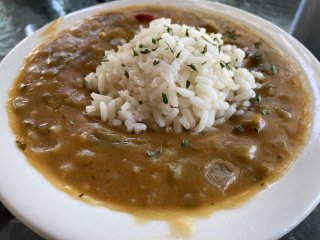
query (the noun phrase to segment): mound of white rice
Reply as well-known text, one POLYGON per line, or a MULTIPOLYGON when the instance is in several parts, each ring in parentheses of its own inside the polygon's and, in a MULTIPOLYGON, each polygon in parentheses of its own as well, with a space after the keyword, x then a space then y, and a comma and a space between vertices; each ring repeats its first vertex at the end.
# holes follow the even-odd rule
POLYGON ((115 126, 125 125, 128 131, 142 132, 146 130, 148 125, 155 124, 167 130, 172 130, 178 133, 184 129, 196 132, 208 131, 214 129, 214 126, 228 119, 234 114, 243 114, 243 110, 238 110, 249 105, 249 99, 255 97, 254 89, 258 87, 254 77, 264 77, 261 73, 251 72, 241 67, 245 54, 243 50, 232 45, 224 45, 221 34, 208 34, 204 28, 197 28, 185 25, 171 24, 171 19, 160 18, 150 22, 149 28, 142 28, 130 42, 118 47, 118 51, 109 50, 105 51, 105 55, 95 73, 88 74, 85 79, 88 86, 100 94, 92 93, 93 103, 85 108, 88 114, 100 116, 102 121, 115 126))

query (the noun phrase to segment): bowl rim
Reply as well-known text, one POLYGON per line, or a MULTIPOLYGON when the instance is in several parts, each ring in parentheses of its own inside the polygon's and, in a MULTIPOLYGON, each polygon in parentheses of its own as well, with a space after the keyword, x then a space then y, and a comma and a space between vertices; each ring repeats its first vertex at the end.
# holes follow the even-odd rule
MULTIPOLYGON (((232 239, 232 234, 237 234, 238 239, 244 229, 248 234, 246 239, 273 239, 281 237, 306 217, 317 205, 320 201, 320 185, 315 183, 320 181, 320 176, 315 175, 315 171, 320 169, 320 163, 316 162, 317 154, 320 154, 320 65, 318 61, 304 46, 280 28, 259 17, 239 9, 218 3, 199 0, 180 0, 176 1, 164 0, 139 0, 135 1, 123 0, 122 1, 110 2, 97 5, 68 14, 64 19, 59 29, 72 26, 73 23, 97 12, 134 5, 155 4, 192 8, 202 11, 212 11, 232 19, 236 19, 263 35, 268 39, 278 39, 282 41, 276 45, 301 65, 308 79, 314 98, 314 116, 311 136, 308 143, 294 164, 284 176, 273 184, 265 191, 259 193, 238 209, 232 210, 223 210, 214 215, 214 224, 219 220, 225 222, 234 219, 233 224, 238 224, 240 229, 234 229, 233 233, 224 234, 218 231, 219 239, 232 239), (271 200, 278 200, 290 196, 298 195, 300 199, 289 203, 296 208, 293 214, 288 212, 282 213, 283 217, 270 218, 273 213, 280 207, 283 211, 284 205, 277 202, 276 206, 262 210, 260 204, 266 204, 271 200), (301 179, 302 172, 304 177, 313 181, 311 187, 307 189, 296 181, 301 179), (268 216, 266 219, 256 219, 257 223, 253 223, 251 218, 256 216, 257 209, 268 216), (293 183, 297 184, 297 188, 289 189, 281 189, 284 184, 290 180, 291 188, 293 183), (241 217, 236 217, 235 212, 242 211, 246 209, 247 213, 241 213, 241 217), (243 218, 248 219, 247 224, 240 223, 243 218), (301 188, 306 190, 305 195, 300 193, 301 188), (277 227, 275 222, 283 222, 277 227), (313 173, 308 176, 306 171, 310 171, 313 173), (303 162, 307 162, 308 168, 304 166, 303 162), (259 228, 258 224, 266 224, 259 228), (273 191, 272 197, 269 192, 273 191)), ((86 239, 89 235, 76 235, 74 231, 66 229, 66 226, 72 226, 79 214, 87 214, 91 217, 97 215, 93 222, 104 219, 104 214, 130 225, 110 224, 110 221, 105 221, 110 226, 120 230, 121 234, 112 233, 115 238, 124 237, 121 227, 128 227, 128 236, 146 238, 144 233, 152 234, 154 228, 159 232, 168 232, 166 223, 153 222, 145 225, 137 225, 129 214, 116 212, 103 208, 89 206, 82 202, 74 200, 65 193, 50 184, 43 176, 30 166, 21 152, 14 153, 14 161, 20 169, 13 169, 13 164, 6 160, 13 156, 5 151, 7 149, 13 149, 9 142, 14 142, 13 134, 8 133, 8 117, 1 113, 0 122, 0 131, 7 137, 0 139, 0 172, 5 180, 0 182, 0 199, 5 206, 26 225, 44 237, 58 239, 62 238, 69 239, 86 239), (35 207, 40 207, 41 203, 35 205, 33 196, 27 195, 31 192, 42 201, 48 200, 48 196, 58 198, 61 203, 66 203, 69 208, 67 214, 63 212, 63 218, 54 216, 57 212, 57 208, 51 206, 52 210, 42 205, 39 213, 35 207), (20 173, 29 181, 41 181, 37 186, 41 190, 24 186, 22 179, 13 183, 13 187, 20 184, 16 189, 10 189, 6 184, 20 173), (134 228, 139 228, 134 236, 129 232, 134 228), (21 201, 18 197, 28 196, 21 201), (30 202, 24 205, 23 201, 30 202), (23 191, 18 194, 16 190, 23 191), (44 212, 47 217, 42 216, 44 212)), ((25 56, 37 45, 46 39, 40 36, 50 23, 49 23, 18 44, 0 63, 0 71, 4 73, 2 77, 2 84, 5 78, 10 79, 10 86, 13 82, 25 56), (5 67, 14 64, 12 68, 5 67)), ((103 239, 103 230, 96 235, 87 227, 88 221, 83 220, 77 225, 86 229, 85 233, 98 239, 103 239)), ((212 217, 205 219, 198 219, 196 225, 200 230, 211 229, 212 217)), ((7 86, 5 86, 6 92, 1 91, 0 100, 1 104, 0 112, 6 112, 7 86)), ((210 236, 210 231, 197 233, 194 238, 203 239, 210 236)))

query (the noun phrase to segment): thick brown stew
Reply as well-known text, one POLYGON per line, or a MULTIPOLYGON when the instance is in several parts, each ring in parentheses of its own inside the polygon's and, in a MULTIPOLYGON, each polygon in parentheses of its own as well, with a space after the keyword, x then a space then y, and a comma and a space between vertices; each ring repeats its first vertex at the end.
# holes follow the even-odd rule
POLYGON ((306 141, 311 117, 311 102, 298 67, 284 56, 278 50, 246 28, 224 19, 207 14, 182 10, 146 6, 101 13, 85 20, 80 24, 59 34, 37 48, 26 58, 25 63, 10 93, 8 109, 10 114, 12 127, 17 137, 17 143, 32 164, 53 182, 82 199, 90 198, 99 202, 115 204, 119 206, 136 207, 147 209, 180 209, 217 204, 266 184, 281 176, 292 162, 306 141), (114 128, 102 123, 98 119, 87 116, 84 107, 90 103, 90 91, 85 87, 84 77, 95 69, 100 62, 105 49, 116 48, 123 39, 130 40, 141 24, 147 25, 150 20, 160 17, 173 18, 173 22, 204 27, 210 32, 221 32, 226 42, 238 45, 246 51, 246 67, 264 72, 266 77, 260 81, 262 88, 257 91, 257 97, 253 100, 248 112, 244 116, 233 117, 228 121, 218 126, 220 131, 196 135, 187 132, 180 134, 167 133, 162 129, 153 129, 141 134, 128 133, 122 128, 114 128))

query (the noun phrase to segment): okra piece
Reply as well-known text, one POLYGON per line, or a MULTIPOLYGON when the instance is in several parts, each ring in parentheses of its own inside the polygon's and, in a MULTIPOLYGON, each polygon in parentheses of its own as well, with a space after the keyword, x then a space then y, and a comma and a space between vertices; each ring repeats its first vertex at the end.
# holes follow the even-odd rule
POLYGON ((100 128, 96 128, 93 133, 96 138, 104 141, 112 143, 116 143, 125 142, 126 140, 125 138, 117 134, 112 132, 105 129, 100 128))

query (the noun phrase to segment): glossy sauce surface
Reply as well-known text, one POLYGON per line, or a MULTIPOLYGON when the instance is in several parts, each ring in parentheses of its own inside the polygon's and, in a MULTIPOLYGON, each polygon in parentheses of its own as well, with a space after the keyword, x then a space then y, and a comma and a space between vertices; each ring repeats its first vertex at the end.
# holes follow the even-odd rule
POLYGON ((218 204, 243 193, 253 191, 276 179, 284 173, 297 155, 307 139, 311 116, 311 106, 310 99, 298 67, 269 44, 249 30, 227 20, 204 13, 191 12, 184 10, 157 8, 145 6, 138 9, 126 9, 98 14, 74 27, 59 34, 51 40, 36 48, 27 59, 11 91, 8 107, 12 127, 17 137, 17 144, 23 150, 31 164, 58 186, 83 200, 87 197, 101 202, 142 209, 187 209, 218 204), (223 34, 225 43, 235 44, 246 51, 246 67, 264 72, 266 78, 258 80, 263 86, 257 91, 258 97, 253 99, 244 116, 234 116, 229 121, 217 126, 218 131, 197 135, 186 132, 180 134, 168 133, 163 129, 150 128, 146 133, 135 135, 120 128, 113 128, 85 114, 85 106, 90 104, 90 90, 84 85, 84 77, 95 69, 100 62, 105 49, 115 49, 123 40, 130 40, 141 24, 147 25, 150 18, 167 17, 172 18, 173 22, 206 28, 208 32, 219 32, 223 34), (189 144, 182 144, 186 139, 189 144))

